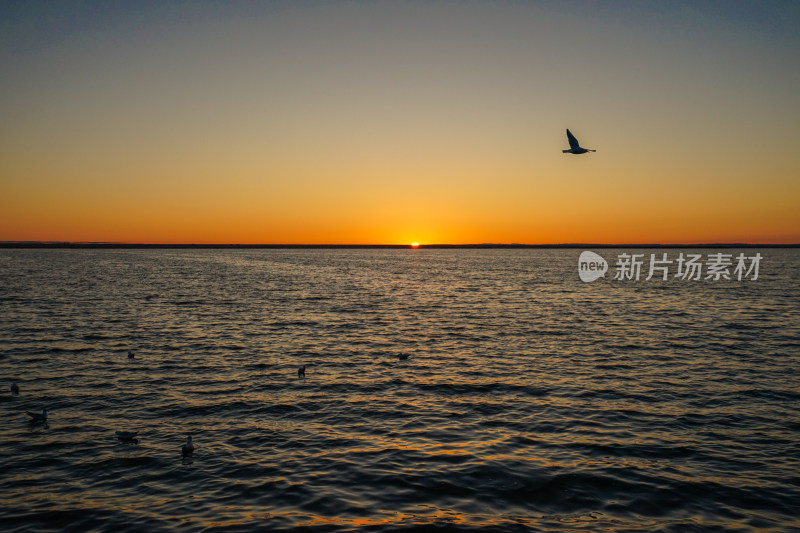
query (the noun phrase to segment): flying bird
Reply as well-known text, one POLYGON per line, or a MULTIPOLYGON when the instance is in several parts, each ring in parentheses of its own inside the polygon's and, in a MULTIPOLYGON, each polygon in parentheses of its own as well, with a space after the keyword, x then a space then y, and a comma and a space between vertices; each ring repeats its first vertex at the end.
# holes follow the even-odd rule
POLYGON ((562 153, 580 154, 584 154, 588 152, 596 152, 596 150, 586 149, 580 146, 578 141, 568 128, 566 132, 568 140, 570 147, 570 149, 566 150, 562 150, 562 153))
POLYGON ((192 443, 192 437, 188 435, 186 444, 183 445, 181 449, 182 454, 183 458, 193 454, 194 448, 194 447, 192 443))

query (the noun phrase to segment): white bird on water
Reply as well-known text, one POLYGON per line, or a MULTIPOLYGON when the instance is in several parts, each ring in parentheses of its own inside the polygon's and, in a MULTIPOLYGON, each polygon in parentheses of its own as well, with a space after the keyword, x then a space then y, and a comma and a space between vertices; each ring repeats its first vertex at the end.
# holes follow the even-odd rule
POLYGON ((183 445, 181 450, 182 452, 182 456, 185 457, 192 454, 194 450, 194 447, 192 443, 192 437, 188 435, 186 444, 183 445))
POLYGON ((570 147, 570 149, 566 150, 562 150, 562 153, 580 154, 584 154, 588 152, 596 152, 596 150, 590 149, 586 149, 580 146, 578 141, 568 128, 566 132, 568 140, 570 147))
POLYGON ((31 418, 31 423, 45 423, 47 420, 47 409, 44 407, 41 413, 36 413, 29 411, 26 412, 31 418))

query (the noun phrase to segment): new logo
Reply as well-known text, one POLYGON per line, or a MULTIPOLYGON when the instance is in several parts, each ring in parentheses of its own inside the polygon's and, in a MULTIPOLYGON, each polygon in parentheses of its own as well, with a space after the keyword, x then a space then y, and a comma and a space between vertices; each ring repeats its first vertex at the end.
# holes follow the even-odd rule
POLYGON ((583 251, 580 255, 578 263, 578 271, 581 280, 585 282, 592 282, 599 278, 604 277, 608 269, 608 264, 602 256, 590 251, 583 251))

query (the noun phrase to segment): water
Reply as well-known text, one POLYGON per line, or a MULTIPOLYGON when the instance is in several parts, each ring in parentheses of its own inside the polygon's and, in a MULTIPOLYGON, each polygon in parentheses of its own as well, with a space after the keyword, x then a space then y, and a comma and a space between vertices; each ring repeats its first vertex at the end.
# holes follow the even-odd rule
POLYGON ((797 278, 800 250, 765 249, 758 281, 581 282, 577 275, 577 250, 0 250, 0 520, 4 531, 251 530, 368 531, 423 529, 501 531, 781 531, 800 528, 800 380, 800 291, 797 278), (29 424, 24 411, 50 409, 47 427, 29 424), (115 430, 139 430, 139 444, 117 442, 115 430), (187 460, 179 452, 187 434, 193 435, 197 452, 187 460), (305 380, 296 375, 300 364, 308 364, 305 380), (19 382, 20 396, 10 395, 10 383, 19 382))

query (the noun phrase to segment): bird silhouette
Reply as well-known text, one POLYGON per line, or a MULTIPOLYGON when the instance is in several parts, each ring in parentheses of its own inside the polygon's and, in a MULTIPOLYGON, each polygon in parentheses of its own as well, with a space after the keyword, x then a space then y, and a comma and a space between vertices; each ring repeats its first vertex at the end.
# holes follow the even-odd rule
POLYGON ((298 368, 298 377, 305 377, 305 371, 306 365, 303 365, 298 368))
POLYGON ((31 423, 37 424, 40 423, 46 423, 47 419, 47 409, 43 408, 42 412, 38 413, 27 411, 28 417, 29 415, 31 419, 31 423))
POLYGON ((403 353, 402 353, 398 355, 398 359, 401 360, 406 360, 409 358, 409 354, 403 353))
POLYGON ((182 454, 183 458, 193 454, 194 448, 193 444, 192 443, 192 438, 193 437, 189 436, 187 438, 187 442, 183 445, 181 449, 182 454))
POLYGON ((574 135, 567 128, 566 132, 570 148, 571 149, 566 150, 562 150, 562 153, 580 154, 584 154, 588 152, 596 152, 596 150, 591 149, 587 149, 580 146, 578 141, 574 135))
POLYGON ((132 351, 128 351, 127 357, 131 360, 135 358, 135 357, 132 351))
POLYGON ((138 431, 134 432, 124 431, 119 431, 119 430, 115 432, 118 439, 123 442, 130 442, 136 444, 138 443, 138 439, 136 438, 138 431))
POLYGON ((19 393, 19 386, 15 383, 13 383, 10 388, 12 394, 14 395, 18 395, 19 393))

